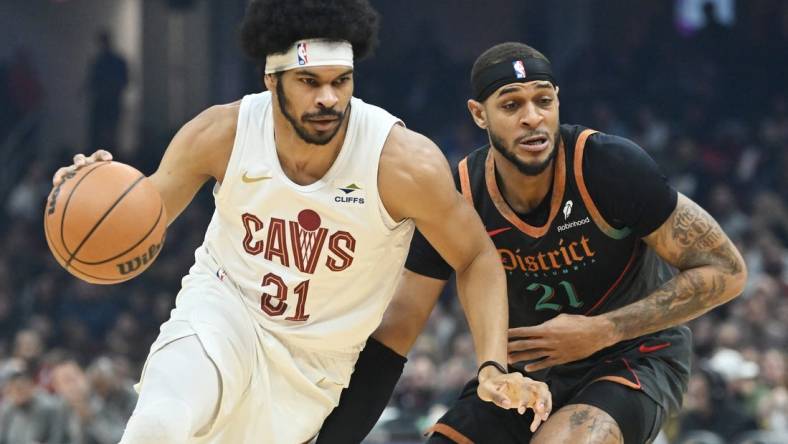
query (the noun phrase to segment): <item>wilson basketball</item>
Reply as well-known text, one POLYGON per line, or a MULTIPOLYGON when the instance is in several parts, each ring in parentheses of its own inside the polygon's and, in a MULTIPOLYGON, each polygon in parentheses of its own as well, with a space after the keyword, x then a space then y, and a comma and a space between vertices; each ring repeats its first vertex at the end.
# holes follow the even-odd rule
POLYGON ((51 191, 47 201, 44 216, 44 230, 49 247, 57 262, 75 276, 85 281, 96 284, 113 284, 128 280, 144 271, 156 258, 164 242, 167 219, 161 197, 151 182, 138 170, 122 163, 105 161, 91 164, 67 175, 63 181, 51 191))

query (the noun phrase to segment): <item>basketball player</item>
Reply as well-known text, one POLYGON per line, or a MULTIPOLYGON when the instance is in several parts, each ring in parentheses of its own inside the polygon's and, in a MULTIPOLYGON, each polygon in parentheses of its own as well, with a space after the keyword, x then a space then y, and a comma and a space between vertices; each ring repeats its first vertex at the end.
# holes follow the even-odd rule
MULTIPOLYGON (((431 443, 641 443, 653 440, 669 411, 677 411, 688 382, 691 346, 689 329, 680 325, 737 296, 744 285, 747 270, 740 255, 712 217, 691 200, 672 189, 649 156, 630 140, 559 122, 558 88, 548 60, 538 51, 522 43, 502 43, 489 49, 476 59, 471 75, 474 96, 467 104, 475 123, 489 134, 489 146, 478 149, 462 160, 454 171, 456 185, 476 209, 497 248, 507 276, 510 322, 508 352, 510 365, 519 372, 549 385, 555 411, 534 435, 528 427, 529 419, 491 408, 472 397, 478 380, 469 382, 454 405, 432 429, 431 443), (667 263, 679 270, 674 276, 667 263)), ((389 357, 376 363, 402 361, 423 326, 452 270, 419 234, 413 240, 405 274, 379 328, 371 340, 389 357)), ((368 361, 365 350, 359 359, 351 385, 323 427, 317 442, 359 442, 381 413, 368 407, 384 405, 394 387, 369 382, 369 375, 385 371, 368 361), (355 428, 342 431, 351 421, 355 428)))
MULTIPOLYGON (((187 124, 175 136, 151 180, 162 196, 171 223, 205 182, 213 177, 216 211, 176 301, 176 306, 153 345, 141 376, 139 401, 121 442, 125 444, 172 443, 303 443, 313 437, 348 383, 359 352, 382 317, 401 272, 415 224, 456 270, 480 362, 478 397, 524 414, 526 407, 536 409, 540 420, 549 412, 549 394, 544 383, 531 381, 519 374, 505 375, 507 311, 504 274, 496 253, 477 216, 452 185, 450 170, 440 150, 426 138, 404 128, 400 121, 383 110, 353 98, 353 61, 369 53, 377 32, 377 14, 365 0, 320 1, 262 0, 251 2, 241 30, 245 52, 265 64, 264 82, 269 92, 251 95, 234 104, 211 107, 187 124)), ((73 166, 60 170, 53 180, 58 183, 65 172, 111 156, 99 151, 88 158, 78 155, 73 166)))

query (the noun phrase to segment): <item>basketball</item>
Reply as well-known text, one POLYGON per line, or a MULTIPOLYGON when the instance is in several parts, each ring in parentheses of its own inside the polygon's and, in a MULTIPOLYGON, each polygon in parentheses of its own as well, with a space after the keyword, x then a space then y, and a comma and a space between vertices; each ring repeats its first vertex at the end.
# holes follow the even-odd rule
POLYGON ((150 266, 160 251, 164 241, 167 219, 161 196, 147 177, 133 167, 114 161, 103 161, 91 164, 68 174, 51 192, 47 200, 44 216, 44 230, 48 245, 57 262, 73 275, 85 281, 96 284, 114 284, 133 278, 150 266))

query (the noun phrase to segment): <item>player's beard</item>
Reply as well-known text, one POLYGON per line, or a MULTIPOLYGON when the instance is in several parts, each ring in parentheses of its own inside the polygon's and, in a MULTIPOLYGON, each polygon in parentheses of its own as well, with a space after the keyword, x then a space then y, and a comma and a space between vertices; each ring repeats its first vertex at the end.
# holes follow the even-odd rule
POLYGON ((489 127, 488 130, 491 146, 513 164, 523 174, 529 176, 536 176, 540 174, 551 164, 557 153, 557 149, 560 139, 560 125, 554 135, 548 156, 544 160, 537 163, 528 163, 517 157, 514 146, 518 144, 518 139, 513 140, 511 147, 507 147, 506 143, 489 127))
POLYGON ((281 111, 299 137, 308 144, 319 145, 326 145, 332 140, 342 126, 345 116, 350 108, 350 102, 344 112, 337 111, 332 108, 326 108, 314 113, 306 113, 301 116, 300 123, 288 110, 288 101, 285 94, 282 82, 280 78, 276 85, 278 103, 281 111), (312 134, 302 123, 311 118, 320 117, 325 117, 332 116, 337 118, 338 124, 333 130, 316 134, 312 134))

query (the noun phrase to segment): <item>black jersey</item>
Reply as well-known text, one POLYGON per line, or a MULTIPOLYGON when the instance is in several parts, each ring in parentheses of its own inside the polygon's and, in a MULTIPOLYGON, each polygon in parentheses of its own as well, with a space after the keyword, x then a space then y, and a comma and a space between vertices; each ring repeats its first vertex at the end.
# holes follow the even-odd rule
MULTIPOLYGON (((655 164, 641 148, 626 139, 601 133, 574 125, 560 125, 561 141, 555 158, 553 185, 543 203, 527 215, 516 214, 502 197, 490 147, 480 148, 461 161, 455 171, 455 180, 462 193, 475 207, 499 253, 507 278, 510 327, 537 325, 561 313, 594 315, 610 311, 644 298, 674 275, 673 270, 641 239, 661 226, 675 208, 677 196, 655 164)), ((453 271, 418 232, 413 241, 406 268, 417 273, 446 280, 453 271)), ((670 332, 673 351, 682 357, 678 366, 682 375, 688 364, 683 362, 689 353, 688 333, 670 332)), ((600 362, 618 351, 636 348, 641 341, 633 340, 624 342, 604 350, 574 366, 600 362)))

